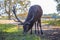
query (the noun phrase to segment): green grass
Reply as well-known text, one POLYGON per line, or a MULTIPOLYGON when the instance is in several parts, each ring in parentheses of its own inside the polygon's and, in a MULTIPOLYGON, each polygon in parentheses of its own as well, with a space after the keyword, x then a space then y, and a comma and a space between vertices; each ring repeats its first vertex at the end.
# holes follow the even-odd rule
MULTIPOLYGON (((44 37, 40 37, 34 34, 30 35, 31 34, 28 34, 25 36, 22 34, 23 30, 21 26, 20 27, 19 29, 17 25, 7 24, 0 24, 0 40, 24 40, 22 39, 29 40, 50 40, 44 37)), ((56 25, 60 25, 60 20, 56 20, 58 21, 53 22, 55 21, 46 21, 43 23, 48 23, 52 24, 56 22, 56 25)))
POLYGON ((5 31, 11 29, 13 27, 15 27, 15 25, 7 24, 0 24, 0 31, 5 31))
POLYGON ((24 40, 22 39, 29 40, 46 40, 42 38, 42 39, 38 36, 34 34, 30 35, 31 34, 27 34, 25 37, 22 33, 22 28, 17 29, 19 28, 15 25, 9 24, 0 24, 0 40, 24 40))
POLYGON ((55 20, 57 21, 53 20, 49 20, 47 21, 43 21, 43 23, 45 23, 46 25, 46 23, 50 25, 56 26, 60 26, 60 20, 55 20))
POLYGON ((50 21, 49 24, 55 26, 60 26, 60 20, 55 20, 57 21, 50 21))

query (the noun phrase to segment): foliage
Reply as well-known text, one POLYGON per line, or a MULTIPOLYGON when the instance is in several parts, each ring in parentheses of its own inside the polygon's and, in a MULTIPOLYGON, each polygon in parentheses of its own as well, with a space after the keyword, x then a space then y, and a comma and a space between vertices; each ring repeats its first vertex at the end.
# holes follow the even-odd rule
POLYGON ((58 2, 60 1, 56 0, 54 1, 58 2))
POLYGON ((18 13, 23 13, 27 11, 29 6, 30 6, 30 1, 28 0, 4 0, 4 2, 5 10, 8 15, 8 16, 10 20, 12 15, 10 15, 14 13, 12 12, 14 4, 16 6, 16 10, 17 14, 18 14, 17 10, 18 11, 20 12, 18 13), (21 11, 19 11, 19 10, 20 10, 21 11))
POLYGON ((57 11, 60 11, 60 0, 54 0, 56 1, 58 5, 57 6, 57 11))

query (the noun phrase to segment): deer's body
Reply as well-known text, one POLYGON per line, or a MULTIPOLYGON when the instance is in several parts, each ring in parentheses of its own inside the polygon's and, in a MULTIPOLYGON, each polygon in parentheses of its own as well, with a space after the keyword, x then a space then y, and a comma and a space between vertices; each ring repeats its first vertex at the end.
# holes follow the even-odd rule
POLYGON ((24 27, 24 32, 28 32, 33 26, 33 24, 37 21, 41 24, 40 20, 41 22, 41 17, 43 13, 41 7, 38 5, 33 5, 35 6, 31 6, 29 10, 28 15, 24 23, 25 23, 23 27, 24 27), (27 27, 27 25, 28 25, 28 26, 27 27))

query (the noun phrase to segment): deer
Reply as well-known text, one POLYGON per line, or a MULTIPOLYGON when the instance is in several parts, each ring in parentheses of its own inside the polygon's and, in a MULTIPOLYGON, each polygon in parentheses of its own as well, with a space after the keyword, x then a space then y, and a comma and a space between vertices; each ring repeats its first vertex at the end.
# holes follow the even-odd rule
MULTIPOLYGON (((43 14, 43 11, 40 5, 34 5, 30 7, 28 13, 26 20, 23 22, 16 16, 16 13, 15 6, 13 6, 13 12, 15 16, 19 23, 20 22, 22 26, 23 24, 23 33, 26 34, 30 29, 32 34, 32 28, 35 23, 35 33, 36 31, 36 21, 37 23, 37 28, 39 29, 40 27, 41 34, 43 34, 42 28, 41 25, 41 18, 43 14), (38 26, 39 24, 39 27, 38 26)), ((38 31, 38 33, 39 33, 39 32, 38 31)))

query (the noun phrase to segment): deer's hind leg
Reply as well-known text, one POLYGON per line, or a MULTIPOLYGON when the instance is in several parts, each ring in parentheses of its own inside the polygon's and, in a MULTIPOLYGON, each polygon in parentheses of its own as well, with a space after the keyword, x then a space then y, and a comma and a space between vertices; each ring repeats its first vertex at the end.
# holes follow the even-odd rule
POLYGON ((39 35, 39 25, 38 20, 36 24, 37 26, 37 31, 39 35))
POLYGON ((38 30, 40 27, 41 34, 43 34, 41 23, 41 18, 39 19, 38 20, 39 25, 38 30))

